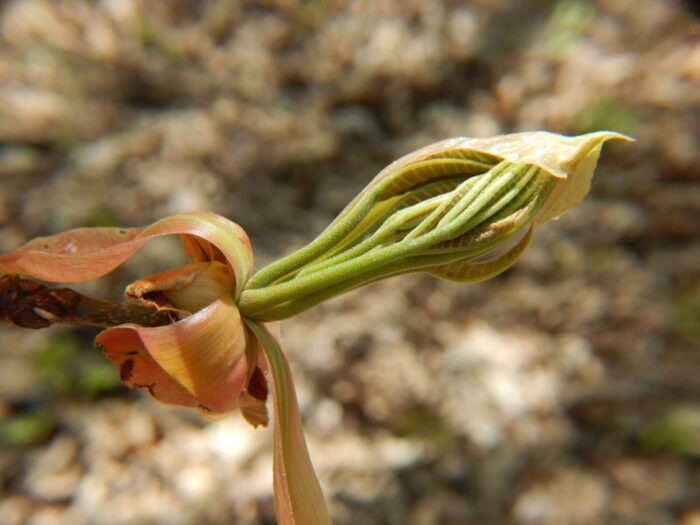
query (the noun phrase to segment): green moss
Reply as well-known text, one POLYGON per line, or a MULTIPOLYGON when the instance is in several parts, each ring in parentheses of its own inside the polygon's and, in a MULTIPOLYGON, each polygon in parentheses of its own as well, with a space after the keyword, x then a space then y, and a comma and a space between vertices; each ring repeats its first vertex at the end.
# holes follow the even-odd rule
POLYGON ((50 412, 46 410, 41 410, 30 413, 22 414, 11 417, 0 424, 0 441, 7 446, 19 446, 36 444, 48 438, 55 428, 56 424, 55 420, 50 412))
POLYGON ((393 423, 394 433, 401 437, 407 437, 420 439, 432 443, 444 445, 453 441, 455 437, 455 434, 444 419, 437 413, 433 410, 427 407, 417 406, 413 406, 398 413, 393 423))
POLYGON ((36 360, 36 365, 44 386, 49 392, 67 394, 77 394, 83 396, 93 397, 112 390, 120 385, 117 369, 102 356, 97 353, 89 353, 82 351, 80 342, 73 334, 67 334, 53 340, 40 352, 36 360))
POLYGON ((642 428, 638 434, 638 442, 642 449, 651 453, 663 453, 687 457, 700 457, 700 408, 682 407, 673 410, 642 428))
POLYGON ((684 336, 692 338, 700 336, 700 291, 694 290, 690 290, 682 293, 677 296, 674 302, 674 312, 673 321, 674 327, 678 333, 684 336))
POLYGON ((80 349, 78 340, 71 334, 67 334, 51 340, 40 352, 36 359, 36 366, 45 387, 52 392, 66 392, 70 391, 74 381, 74 375, 73 364, 76 360, 80 349))
POLYGON ((76 379, 76 390, 85 395, 92 397, 99 395, 114 389, 121 385, 116 368, 111 362, 104 361, 103 363, 93 363, 83 369, 76 379))

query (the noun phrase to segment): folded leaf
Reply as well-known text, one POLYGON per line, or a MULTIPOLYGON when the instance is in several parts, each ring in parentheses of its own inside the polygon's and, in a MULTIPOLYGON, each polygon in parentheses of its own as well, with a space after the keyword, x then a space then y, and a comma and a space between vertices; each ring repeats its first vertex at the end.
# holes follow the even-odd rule
POLYGON ((527 233, 518 243, 505 253, 493 259, 481 262, 459 261, 427 268, 426 271, 438 277, 450 280, 464 282, 473 282, 482 281, 494 277, 509 268, 523 253, 531 240, 534 227, 531 226, 527 233))

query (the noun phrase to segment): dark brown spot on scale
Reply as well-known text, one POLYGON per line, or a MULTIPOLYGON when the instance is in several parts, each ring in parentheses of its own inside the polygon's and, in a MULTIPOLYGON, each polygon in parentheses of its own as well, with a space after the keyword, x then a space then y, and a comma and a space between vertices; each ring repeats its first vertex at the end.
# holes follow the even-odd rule
POLYGON ((121 365, 120 372, 120 379, 124 382, 128 381, 132 375, 134 364, 134 360, 128 359, 121 365))
POLYGON ((207 412, 212 412, 212 409, 202 404, 199 404, 198 407, 207 412))
POLYGON ((135 355, 138 355, 138 350, 134 350, 127 352, 126 356, 127 355, 131 356, 135 355))

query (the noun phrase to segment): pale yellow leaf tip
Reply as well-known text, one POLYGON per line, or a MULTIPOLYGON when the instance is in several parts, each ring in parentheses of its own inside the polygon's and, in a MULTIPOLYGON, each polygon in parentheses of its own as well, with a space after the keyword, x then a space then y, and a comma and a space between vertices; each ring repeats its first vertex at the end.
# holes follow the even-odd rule
POLYGON ((550 220, 557 218, 570 208, 579 203, 590 189, 591 180, 595 170, 603 143, 609 140, 616 139, 628 141, 635 141, 632 137, 612 131, 599 131, 573 137, 569 137, 550 133, 554 143, 536 164, 558 179, 552 191, 534 218, 534 223, 538 225, 550 220))
POLYGON ((634 142, 636 140, 628 135, 608 130, 588 133, 583 135, 572 137, 568 137, 562 136, 562 139, 567 139, 570 144, 576 148, 572 156, 562 163, 562 167, 566 172, 567 176, 575 173, 580 164, 588 159, 594 162, 593 169, 594 169, 603 144, 608 140, 617 139, 634 142))

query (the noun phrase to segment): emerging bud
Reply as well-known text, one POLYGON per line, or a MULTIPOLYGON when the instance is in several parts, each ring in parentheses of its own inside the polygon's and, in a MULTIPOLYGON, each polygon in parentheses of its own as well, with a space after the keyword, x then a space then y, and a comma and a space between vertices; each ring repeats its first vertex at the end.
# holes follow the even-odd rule
POLYGON ((405 156, 385 168, 346 208, 317 239, 304 248, 258 272, 247 284, 238 304, 244 315, 265 320, 285 318, 339 293, 386 277, 414 271, 426 271, 441 277, 461 281, 483 280, 504 271, 518 258, 529 242, 534 227, 559 216, 586 196, 603 142, 613 138, 628 138, 613 132, 600 132, 571 137, 545 132, 527 132, 484 139, 452 138, 427 146, 405 156), (529 229, 523 239, 505 253, 490 261, 476 262, 523 229, 529 229))

